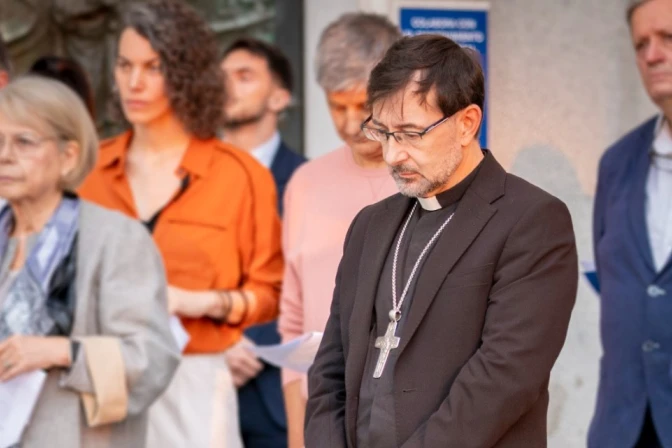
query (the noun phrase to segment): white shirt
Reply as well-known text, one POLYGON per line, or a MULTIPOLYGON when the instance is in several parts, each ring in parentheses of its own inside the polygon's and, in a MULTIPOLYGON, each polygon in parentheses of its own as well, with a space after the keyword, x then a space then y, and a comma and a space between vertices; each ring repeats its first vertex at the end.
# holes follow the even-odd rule
POLYGON ((647 225, 652 254, 655 268, 659 272, 664 268, 672 252, 672 133, 669 122, 661 114, 656 125, 652 147, 653 152, 647 180, 646 191, 647 195, 646 210, 647 225))
POLYGON ((270 169, 274 159, 279 149, 281 142, 281 138, 279 132, 276 131, 271 138, 257 147, 251 150, 251 153, 261 164, 270 169))

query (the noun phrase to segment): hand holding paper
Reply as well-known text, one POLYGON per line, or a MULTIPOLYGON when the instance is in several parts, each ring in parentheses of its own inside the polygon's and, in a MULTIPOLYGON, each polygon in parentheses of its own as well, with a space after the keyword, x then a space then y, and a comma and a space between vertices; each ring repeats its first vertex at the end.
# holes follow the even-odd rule
POLYGON ((272 365, 282 368, 286 368, 303 373, 307 373, 314 360, 322 338, 323 333, 319 332, 309 332, 293 340, 283 344, 264 346, 254 346, 249 349, 260 358, 272 365))

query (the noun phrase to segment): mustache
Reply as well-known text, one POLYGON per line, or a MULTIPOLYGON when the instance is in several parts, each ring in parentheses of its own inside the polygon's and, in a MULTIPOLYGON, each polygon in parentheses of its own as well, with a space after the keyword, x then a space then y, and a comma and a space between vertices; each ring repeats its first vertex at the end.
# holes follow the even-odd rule
POLYGON ((389 169, 390 173, 394 175, 395 174, 406 174, 411 173, 418 174, 417 170, 410 166, 406 165, 398 165, 394 166, 390 166, 389 169))

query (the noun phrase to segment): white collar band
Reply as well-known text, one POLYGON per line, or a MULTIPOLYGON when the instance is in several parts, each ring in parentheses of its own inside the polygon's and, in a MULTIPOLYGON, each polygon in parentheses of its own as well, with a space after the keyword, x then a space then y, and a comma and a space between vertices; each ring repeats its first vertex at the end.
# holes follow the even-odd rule
POLYGON ((431 211, 435 211, 441 209, 442 207, 435 195, 431 197, 425 198, 419 197, 417 198, 421 206, 424 210, 431 211))

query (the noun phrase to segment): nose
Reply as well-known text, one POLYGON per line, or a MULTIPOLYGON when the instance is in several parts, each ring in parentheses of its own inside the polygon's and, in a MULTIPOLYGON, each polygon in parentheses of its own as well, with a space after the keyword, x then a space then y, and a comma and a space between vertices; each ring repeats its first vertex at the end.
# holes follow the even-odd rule
POLYGON ((386 163, 390 166, 396 166, 401 164, 405 162, 408 158, 408 154, 403 146, 396 141, 394 137, 390 137, 384 145, 383 143, 383 156, 386 163))
POLYGON ((659 39, 653 38, 650 42, 648 46, 646 47, 644 55, 645 60, 648 65, 655 65, 659 63, 664 61, 664 50, 662 44, 659 39))
POLYGON ((344 133, 349 136, 356 136, 361 133, 361 125, 366 117, 357 109, 347 109, 346 113, 343 130, 344 133))
POLYGON ((141 68, 137 67, 132 69, 131 74, 129 80, 129 87, 133 90, 138 90, 142 87, 143 81, 143 77, 141 68))
POLYGON ((8 140, 0 139, 0 162, 1 162, 5 163, 9 161, 13 161, 13 157, 14 155, 12 150, 10 147, 10 143, 8 140))

